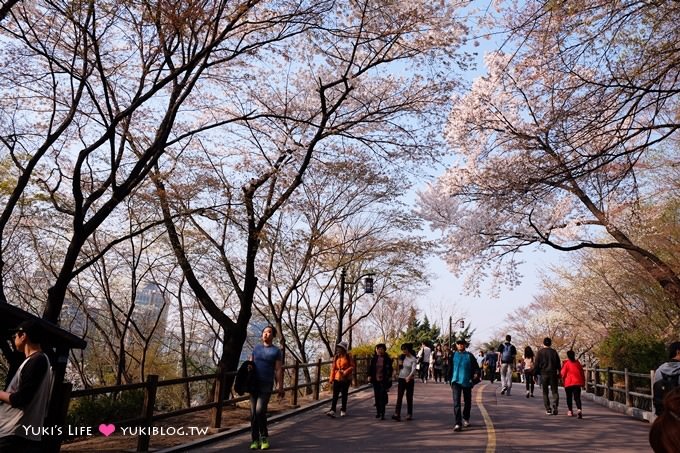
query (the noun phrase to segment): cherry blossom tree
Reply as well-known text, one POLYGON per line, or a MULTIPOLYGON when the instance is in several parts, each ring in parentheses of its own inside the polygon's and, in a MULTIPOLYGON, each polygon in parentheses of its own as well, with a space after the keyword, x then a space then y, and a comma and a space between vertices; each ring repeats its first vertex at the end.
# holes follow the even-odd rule
POLYGON ((447 262, 455 273, 467 271, 469 288, 474 291, 484 278, 491 277, 512 287, 518 283, 519 251, 535 244, 563 251, 611 248, 623 250, 664 289, 674 304, 680 308, 680 281, 675 264, 645 245, 637 234, 649 220, 638 207, 659 192, 648 183, 654 175, 650 168, 656 154, 665 152, 677 140, 678 72, 677 31, 678 5, 674 1, 643 5, 638 2, 531 2, 503 3, 496 25, 509 33, 503 49, 486 55, 487 74, 475 80, 468 92, 455 97, 446 133, 456 157, 448 171, 420 195, 421 214, 444 233, 447 262))

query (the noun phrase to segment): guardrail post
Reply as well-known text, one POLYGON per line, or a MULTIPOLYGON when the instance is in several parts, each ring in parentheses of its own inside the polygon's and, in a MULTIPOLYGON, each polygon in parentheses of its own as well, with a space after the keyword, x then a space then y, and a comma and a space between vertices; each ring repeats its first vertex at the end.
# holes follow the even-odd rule
POLYGON ((611 367, 607 367, 606 372, 607 372, 606 381, 606 389, 607 395, 606 395, 608 400, 611 401, 614 399, 613 382, 613 376, 611 367))
POLYGON ((296 407, 298 406, 298 395, 299 377, 300 363, 297 359, 293 368, 294 373, 293 378, 293 382, 292 387, 293 387, 290 401, 293 406, 296 407))
POLYGON ((145 430, 144 434, 139 434, 137 442, 137 452, 143 452, 148 451, 150 439, 149 431, 153 424, 153 415, 156 398, 159 376, 157 375, 147 375, 144 402, 142 413, 145 427, 149 429, 145 430))
POLYGON ((318 401, 320 396, 321 380, 321 366, 322 360, 318 359, 316 366, 316 375, 314 387, 314 392, 313 399, 318 401))
POLYGON ((650 386, 649 388, 652 405, 651 406, 651 410, 653 414, 655 413, 654 402, 654 393, 653 388, 655 376, 655 371, 657 370, 650 370, 650 386))
POLYGON ((630 393, 630 379, 629 372, 627 368, 625 368, 624 371, 624 382, 625 398, 625 402, 627 407, 632 407, 632 399, 630 393))
POLYGON ((592 371, 594 371, 594 392, 595 396, 600 396, 599 394, 600 388, 599 390, 600 380, 600 374, 599 369, 596 368, 592 371))
POLYGON ((221 363, 218 366, 218 372, 215 381, 215 389, 213 399, 213 401, 217 406, 211 409, 211 428, 216 429, 221 427, 221 422, 223 407, 226 391, 226 366, 221 363))
POLYGON ((586 367, 584 371, 585 371, 585 391, 586 393, 590 393, 590 389, 591 387, 590 383, 591 379, 591 369, 588 367, 586 367))

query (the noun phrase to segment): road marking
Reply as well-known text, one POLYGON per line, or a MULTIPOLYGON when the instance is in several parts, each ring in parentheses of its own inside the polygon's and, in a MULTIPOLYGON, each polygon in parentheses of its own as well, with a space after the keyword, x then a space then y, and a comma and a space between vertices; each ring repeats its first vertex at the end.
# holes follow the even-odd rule
POLYGON ((484 385, 478 388, 476 396, 476 402, 486 426, 487 434, 487 442, 486 453, 495 453, 496 449, 496 439, 495 430, 491 419, 483 404, 482 398, 484 385))

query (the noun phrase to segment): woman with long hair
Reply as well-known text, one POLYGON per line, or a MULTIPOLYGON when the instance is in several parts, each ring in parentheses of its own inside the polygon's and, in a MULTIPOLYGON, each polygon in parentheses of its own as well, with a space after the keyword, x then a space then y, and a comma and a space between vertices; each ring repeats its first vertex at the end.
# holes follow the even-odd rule
POLYGON ((526 397, 528 398, 534 396, 534 387, 535 383, 534 376, 534 362, 535 356, 533 351, 530 346, 526 346, 524 352, 524 356, 523 360, 524 364, 524 373, 526 389, 526 397))

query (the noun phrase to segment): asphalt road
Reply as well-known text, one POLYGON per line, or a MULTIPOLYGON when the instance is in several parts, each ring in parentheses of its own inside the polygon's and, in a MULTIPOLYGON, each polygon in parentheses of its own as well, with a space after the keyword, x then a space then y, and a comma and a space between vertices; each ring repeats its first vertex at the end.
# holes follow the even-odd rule
MULTIPOLYGON (((350 395, 347 417, 333 419, 323 415, 329 408, 329 403, 281 419, 269 424, 271 451, 292 452, 306 451, 331 452, 442 452, 446 451, 498 453, 521 452, 558 452, 581 451, 630 453, 651 452, 647 439, 649 424, 614 412, 588 401, 583 402, 584 419, 567 416, 565 394, 561 392, 559 416, 545 415, 540 388, 536 388, 535 397, 527 399, 521 385, 516 383, 511 396, 501 395, 499 385, 485 382, 474 388, 471 427, 454 433, 451 389, 444 383, 415 384, 414 420, 397 422, 390 419, 396 396, 396 385, 391 388, 386 420, 376 420, 371 390, 365 390, 350 395)), ((211 443, 175 449, 171 451, 197 451, 246 452, 250 443, 249 431, 242 429, 231 433, 220 433, 211 443)))

